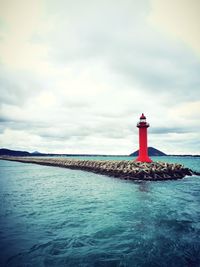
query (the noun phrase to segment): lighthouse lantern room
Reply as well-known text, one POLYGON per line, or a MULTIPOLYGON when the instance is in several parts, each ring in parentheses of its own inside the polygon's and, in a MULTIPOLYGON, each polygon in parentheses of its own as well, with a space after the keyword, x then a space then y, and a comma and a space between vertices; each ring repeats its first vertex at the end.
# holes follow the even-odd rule
POLYGON ((136 160, 136 161, 145 162, 151 162, 153 161, 149 158, 148 154, 147 137, 147 129, 149 126, 150 125, 146 122, 146 118, 142 112, 142 115, 140 116, 140 120, 137 124, 137 126, 139 129, 139 154, 137 159, 136 160))

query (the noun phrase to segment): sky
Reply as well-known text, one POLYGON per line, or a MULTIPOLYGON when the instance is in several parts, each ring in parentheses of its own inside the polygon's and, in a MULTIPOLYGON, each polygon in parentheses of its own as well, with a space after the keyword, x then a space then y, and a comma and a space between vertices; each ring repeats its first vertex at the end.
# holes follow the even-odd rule
POLYGON ((168 154, 200 154, 200 39, 199 24, 200 0, 84 0, 0 0, 0 147, 19 150, 61 153, 129 154, 138 149, 138 129, 136 125, 142 112, 145 114, 150 125, 148 129, 148 144, 168 154))

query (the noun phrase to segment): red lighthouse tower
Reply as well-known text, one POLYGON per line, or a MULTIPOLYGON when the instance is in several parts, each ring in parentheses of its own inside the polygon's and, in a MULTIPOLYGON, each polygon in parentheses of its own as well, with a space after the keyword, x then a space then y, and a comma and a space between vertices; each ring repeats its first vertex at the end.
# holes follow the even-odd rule
POLYGON ((139 129, 139 155, 136 161, 145 162, 152 162, 148 155, 147 140, 147 129, 149 126, 150 125, 146 122, 146 118, 142 112, 142 115, 140 116, 140 120, 137 124, 137 126, 139 129))

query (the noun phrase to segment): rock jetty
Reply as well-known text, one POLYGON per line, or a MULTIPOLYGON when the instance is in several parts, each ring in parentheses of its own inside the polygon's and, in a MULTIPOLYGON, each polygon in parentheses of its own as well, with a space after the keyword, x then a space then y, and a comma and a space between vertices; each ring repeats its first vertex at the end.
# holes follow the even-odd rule
POLYGON ((0 159, 6 160, 15 161, 26 163, 31 163, 50 166, 62 167, 71 169, 82 170, 115 177, 127 180, 169 180, 180 179, 186 176, 186 175, 190 176, 197 173, 193 172, 190 168, 186 168, 181 164, 173 163, 157 162, 145 163, 127 160, 118 161, 116 160, 88 160, 65 158, 51 158, 17 157, 0 157, 0 159))

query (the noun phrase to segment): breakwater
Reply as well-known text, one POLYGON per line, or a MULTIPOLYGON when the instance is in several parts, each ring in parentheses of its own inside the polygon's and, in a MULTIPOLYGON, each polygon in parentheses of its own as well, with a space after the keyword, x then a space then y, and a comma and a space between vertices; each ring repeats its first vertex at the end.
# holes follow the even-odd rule
POLYGON ((105 175, 119 178, 127 180, 169 180, 180 179, 186 176, 186 175, 190 176, 197 173, 193 172, 190 168, 186 168, 181 164, 173 163, 157 162, 145 163, 127 160, 118 161, 110 160, 88 160, 64 158, 51 158, 17 157, 0 157, 0 159, 6 160, 15 161, 26 163, 30 163, 43 165, 50 166, 62 167, 72 169, 83 170, 105 175))

